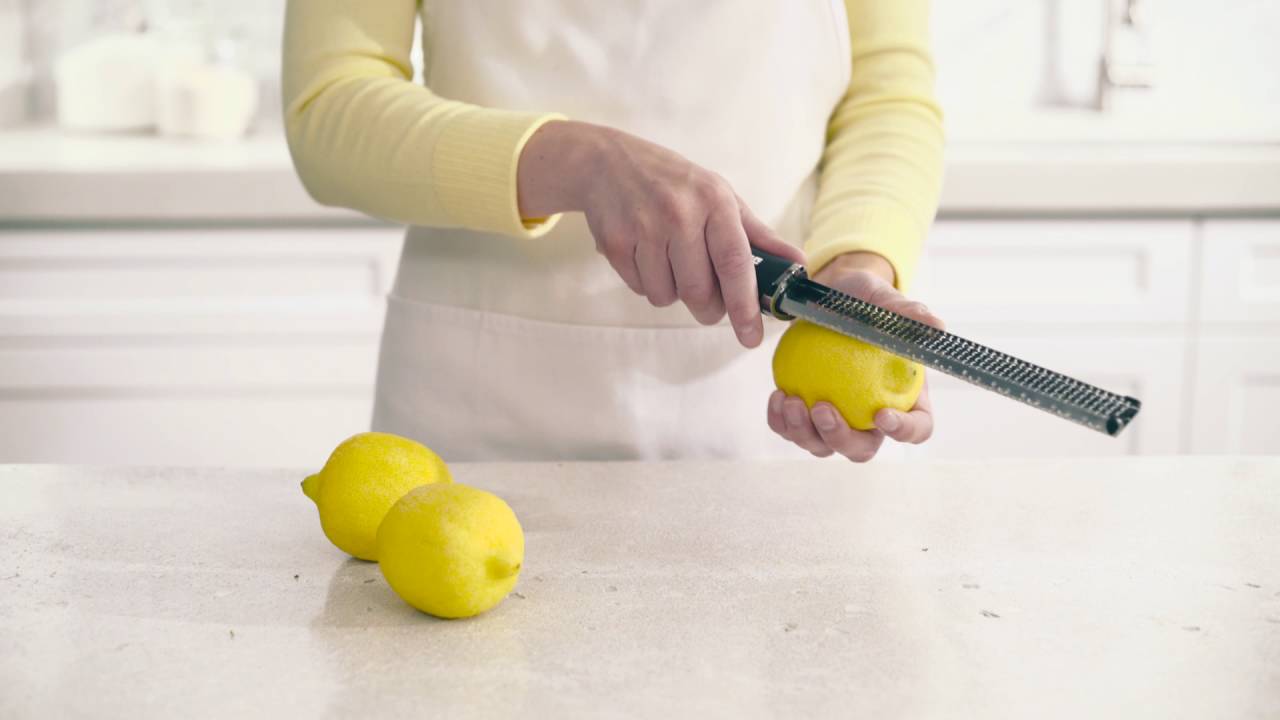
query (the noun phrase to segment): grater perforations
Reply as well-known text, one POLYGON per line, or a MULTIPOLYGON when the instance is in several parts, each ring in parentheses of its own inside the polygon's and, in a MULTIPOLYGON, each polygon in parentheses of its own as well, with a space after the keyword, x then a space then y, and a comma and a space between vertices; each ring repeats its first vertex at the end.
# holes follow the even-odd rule
POLYGON ((794 278, 786 293, 779 293, 779 309, 789 315, 800 317, 863 340, 985 388, 1111 435, 1117 435, 1137 413, 1141 404, 1135 399, 1114 393, 919 322, 799 276, 794 278))

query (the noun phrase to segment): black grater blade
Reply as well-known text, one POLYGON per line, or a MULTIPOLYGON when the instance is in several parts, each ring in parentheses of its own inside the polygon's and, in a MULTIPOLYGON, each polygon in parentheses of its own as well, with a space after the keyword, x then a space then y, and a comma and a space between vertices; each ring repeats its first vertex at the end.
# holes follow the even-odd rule
POLYGON ((800 318, 869 343, 906 358, 1114 437, 1139 413, 1140 400, 1108 391, 914 320, 808 279, 802 267, 755 249, 757 276, 763 311, 786 320, 800 318))

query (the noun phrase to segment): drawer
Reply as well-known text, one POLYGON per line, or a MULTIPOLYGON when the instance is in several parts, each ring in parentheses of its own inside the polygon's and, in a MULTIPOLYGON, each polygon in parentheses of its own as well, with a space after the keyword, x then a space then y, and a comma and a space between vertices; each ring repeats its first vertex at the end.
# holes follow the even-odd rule
POLYGON ((1210 323, 1280 323, 1280 219, 1267 220, 1208 220, 1204 225, 1203 274, 1201 284, 1202 321, 1210 323))
POLYGON ((914 293, 960 330, 965 323, 1038 325, 1048 323, 1088 326, 1142 323, 1179 324, 1189 318, 1190 260, 1194 237, 1192 221, 1110 221, 1061 220, 983 221, 948 220, 937 223, 929 239, 914 293))
POLYGON ((0 231, 0 335, 98 335, 247 333, 376 331, 381 322, 382 300, 392 283, 404 231, 390 226, 328 229, 269 228, 0 231))

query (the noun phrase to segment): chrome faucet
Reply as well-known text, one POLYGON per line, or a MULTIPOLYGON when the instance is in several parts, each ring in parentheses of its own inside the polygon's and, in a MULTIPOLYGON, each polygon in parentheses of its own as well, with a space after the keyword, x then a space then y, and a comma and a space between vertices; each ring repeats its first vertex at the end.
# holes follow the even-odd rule
POLYGON ((1104 0, 1107 8, 1097 87, 1097 106, 1099 110, 1106 110, 1111 107, 1115 89, 1150 89, 1154 82, 1154 68, 1150 56, 1148 39, 1149 27, 1146 9, 1148 4, 1147 0, 1104 0))

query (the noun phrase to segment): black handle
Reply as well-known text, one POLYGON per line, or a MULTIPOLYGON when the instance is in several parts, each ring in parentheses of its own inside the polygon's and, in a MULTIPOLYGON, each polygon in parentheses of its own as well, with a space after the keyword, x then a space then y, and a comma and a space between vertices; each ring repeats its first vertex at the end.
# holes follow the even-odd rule
POLYGON ((783 258, 752 247, 760 304, 763 313, 787 320, 793 319, 779 310, 776 305, 788 282, 797 277, 805 277, 803 266, 783 258))

